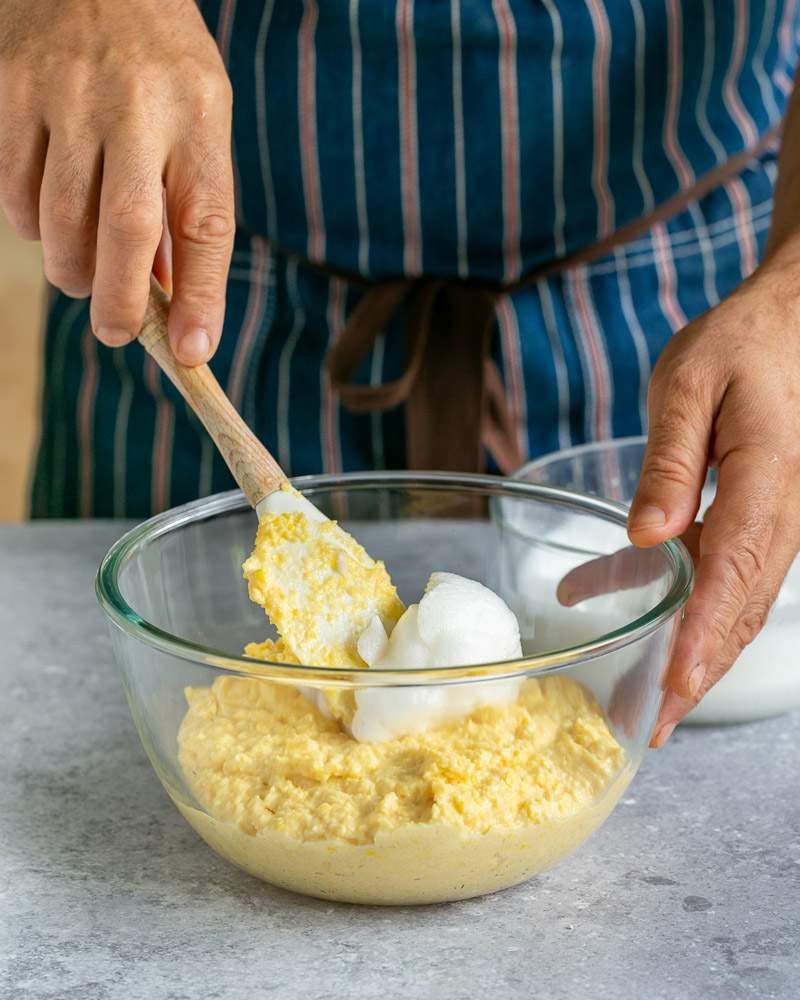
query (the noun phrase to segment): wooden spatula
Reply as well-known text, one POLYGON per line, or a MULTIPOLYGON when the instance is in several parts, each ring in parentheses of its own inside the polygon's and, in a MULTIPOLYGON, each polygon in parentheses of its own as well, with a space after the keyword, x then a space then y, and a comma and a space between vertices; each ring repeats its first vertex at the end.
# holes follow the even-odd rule
POLYGON ((170 300, 155 278, 151 278, 151 291, 139 341, 177 388, 210 435, 247 500, 260 516, 267 511, 298 510, 315 519, 324 519, 324 515, 307 500, 286 492, 282 488, 289 480, 275 459, 249 428, 224 392, 207 364, 191 367, 183 366, 173 354, 167 336, 167 324, 170 300))

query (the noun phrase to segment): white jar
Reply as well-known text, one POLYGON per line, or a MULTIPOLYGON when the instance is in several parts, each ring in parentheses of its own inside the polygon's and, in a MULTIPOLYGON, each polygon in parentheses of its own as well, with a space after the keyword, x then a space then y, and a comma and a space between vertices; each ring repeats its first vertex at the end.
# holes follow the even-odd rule
POLYGON ((685 721, 695 723, 724 723, 743 722, 778 715, 800 706, 800 667, 797 642, 800 638, 800 559, 795 559, 765 626, 753 642, 745 648, 732 668, 707 694, 685 721))

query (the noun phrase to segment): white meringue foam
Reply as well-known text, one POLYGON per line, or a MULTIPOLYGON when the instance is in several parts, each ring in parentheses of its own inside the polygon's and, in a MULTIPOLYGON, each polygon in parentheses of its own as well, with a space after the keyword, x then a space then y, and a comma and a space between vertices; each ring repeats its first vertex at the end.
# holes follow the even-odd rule
MULTIPOLYGON (((420 602, 409 606, 388 637, 379 617, 375 617, 358 639, 358 654, 371 668, 395 670, 494 663, 522 656, 519 627, 516 617, 500 597, 480 583, 454 574, 432 573, 420 602)), ((353 737, 360 741, 377 742, 409 733, 421 732, 467 714, 481 706, 507 703, 517 700, 522 680, 509 680, 468 682, 449 685, 358 689, 355 696, 356 709, 349 728, 353 737)))

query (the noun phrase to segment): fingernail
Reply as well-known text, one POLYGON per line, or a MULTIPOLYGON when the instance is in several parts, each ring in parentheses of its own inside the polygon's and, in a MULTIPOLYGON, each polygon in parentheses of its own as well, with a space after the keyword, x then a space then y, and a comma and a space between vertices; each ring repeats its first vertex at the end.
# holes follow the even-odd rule
POLYGON ((571 606, 573 602, 574 592, 569 586, 565 586, 563 582, 558 586, 556 595, 559 602, 562 606, 571 606))
POLYGON ((120 346, 129 342, 133 339, 130 332, 122 329, 99 327, 96 332, 96 336, 100 341, 109 346, 120 346))
POLYGON ((667 521, 667 517, 664 511, 660 508, 656 506, 644 506, 635 512, 633 517, 631 526, 633 530, 641 530, 655 528, 664 526, 667 521))
POLYGON ((177 346, 177 357, 185 364, 196 364, 204 362, 209 356, 211 344, 208 334, 202 329, 196 329, 190 331, 181 338, 177 346))
POLYGON ((698 662, 690 672, 687 679, 687 685, 690 696, 695 699, 700 690, 706 673, 704 664, 698 662))
POLYGON ((662 725, 656 732, 653 739, 653 745, 657 748, 663 747, 663 746, 669 739, 676 727, 677 723, 673 722, 669 722, 662 725))

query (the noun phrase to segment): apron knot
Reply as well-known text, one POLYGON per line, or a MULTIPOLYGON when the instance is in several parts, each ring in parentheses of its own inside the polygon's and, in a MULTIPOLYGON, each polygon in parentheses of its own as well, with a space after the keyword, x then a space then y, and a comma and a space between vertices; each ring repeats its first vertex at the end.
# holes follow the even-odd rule
POLYGON ((414 469, 465 472, 484 472, 488 453, 502 472, 509 473, 523 462, 519 432, 510 413, 501 375, 490 353, 498 291, 487 286, 433 279, 386 281, 369 287, 347 320, 346 326, 328 352, 327 363, 332 385, 345 407, 353 413, 378 412, 406 403, 407 466, 414 469), (406 308, 406 368, 396 380, 378 385, 355 384, 351 381, 379 336, 402 306, 406 308))

